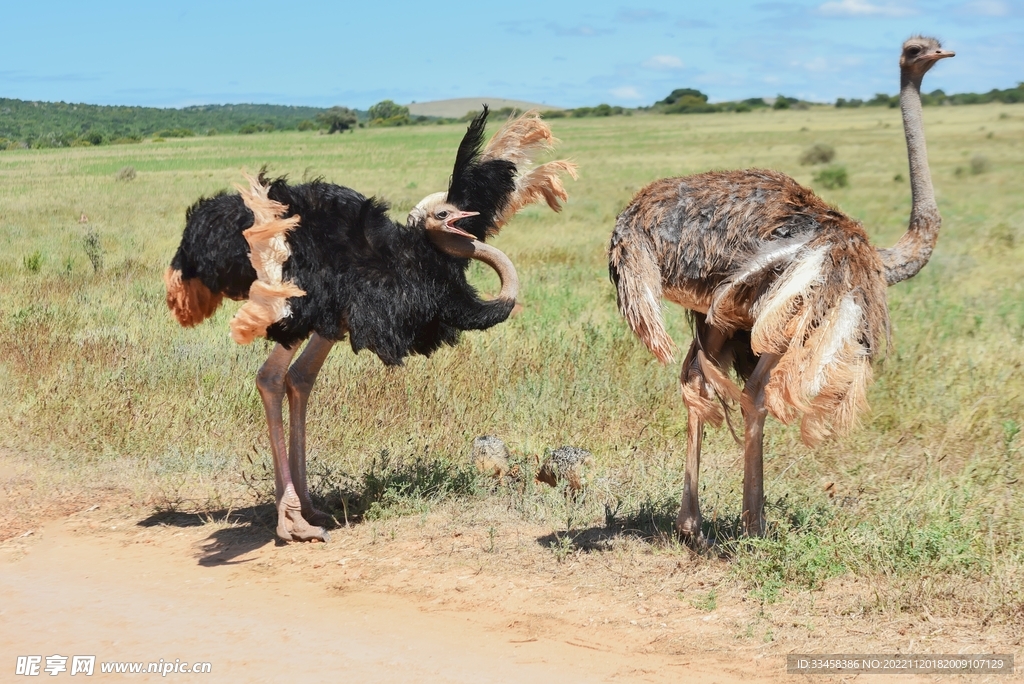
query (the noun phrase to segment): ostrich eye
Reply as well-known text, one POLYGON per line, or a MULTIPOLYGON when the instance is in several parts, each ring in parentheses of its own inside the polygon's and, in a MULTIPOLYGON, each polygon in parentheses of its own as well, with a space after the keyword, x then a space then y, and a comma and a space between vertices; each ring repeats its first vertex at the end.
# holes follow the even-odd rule
POLYGON ((921 52, 922 48, 918 46, 912 46, 907 49, 907 54, 911 57, 915 57, 921 52))
POLYGON ((436 217, 443 220, 444 219, 448 217, 449 213, 448 211, 444 210, 443 210, 436 213, 436 217))

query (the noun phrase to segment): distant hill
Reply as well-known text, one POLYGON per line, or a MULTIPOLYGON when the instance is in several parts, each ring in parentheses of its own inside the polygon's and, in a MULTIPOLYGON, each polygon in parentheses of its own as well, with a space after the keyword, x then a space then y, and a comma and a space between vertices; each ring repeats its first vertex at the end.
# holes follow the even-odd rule
POLYGON ((546 104, 494 97, 470 97, 406 104, 412 116, 423 116, 453 118, 459 118, 471 111, 480 111, 482 104, 487 104, 491 110, 497 110, 505 108, 514 108, 523 111, 531 109, 538 109, 542 111, 553 110, 560 110, 564 108, 546 104))

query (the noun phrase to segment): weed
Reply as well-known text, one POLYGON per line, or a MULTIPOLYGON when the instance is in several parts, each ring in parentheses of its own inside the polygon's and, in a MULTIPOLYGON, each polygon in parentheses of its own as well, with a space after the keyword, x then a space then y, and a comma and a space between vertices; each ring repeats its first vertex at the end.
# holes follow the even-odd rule
POLYGON ((136 169, 133 166, 129 165, 121 168, 115 175, 115 179, 119 181, 126 182, 134 180, 137 175, 136 169))
POLYGON ((824 168, 814 175, 813 179, 815 183, 819 184, 828 189, 846 188, 849 184, 848 173, 845 166, 837 165, 833 165, 824 168))
POLYGON ((715 589, 711 589, 705 594, 699 594, 695 597, 690 599, 690 605, 699 610, 706 612, 713 612, 717 607, 717 592, 715 589))
POLYGON ((989 159, 985 156, 980 154, 976 154, 971 157, 970 164, 970 172, 974 175, 979 175, 987 172, 990 170, 991 166, 989 159))
POLYGON ((559 535, 555 534, 555 540, 548 544, 557 562, 564 563, 576 550, 574 543, 568 534, 559 535))
POLYGON ((43 254, 37 250, 23 257, 23 265, 25 269, 32 273, 37 273, 41 270, 43 259, 43 254))
POLYGON ((84 250, 93 268, 95 274, 101 273, 103 269, 104 257, 103 249, 97 232, 91 226, 87 231, 83 238, 83 244, 84 250))
POLYGON ((835 150, 832 146, 821 143, 817 143, 804 150, 799 159, 800 164, 805 165, 812 165, 828 163, 832 161, 835 157, 835 150))

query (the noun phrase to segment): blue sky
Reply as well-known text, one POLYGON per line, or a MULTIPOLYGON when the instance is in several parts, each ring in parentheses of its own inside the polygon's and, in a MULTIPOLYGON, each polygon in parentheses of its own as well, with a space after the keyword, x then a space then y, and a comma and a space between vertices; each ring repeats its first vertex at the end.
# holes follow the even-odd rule
POLYGON ((658 2, 631 4, 604 1, 430 2, 217 2, 54 2, 25 0, 5 6, 0 44, 0 98, 157 106, 244 102, 365 108, 383 98, 403 102, 482 96, 514 98, 570 107, 607 103, 631 106, 649 104, 678 87, 698 87, 714 101, 781 94, 819 101, 897 92, 897 61, 900 42, 913 32, 936 35, 959 55, 930 72, 925 88, 959 92, 1011 87, 1024 80, 1024 0, 834 0, 658 2))

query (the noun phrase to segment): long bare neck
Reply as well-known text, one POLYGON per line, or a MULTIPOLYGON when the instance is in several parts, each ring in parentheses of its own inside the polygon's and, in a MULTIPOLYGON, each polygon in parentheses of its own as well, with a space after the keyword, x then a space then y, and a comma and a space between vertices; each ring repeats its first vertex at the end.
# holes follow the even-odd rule
POLYGON ((936 243, 941 225, 941 219, 935 198, 928 162, 923 123, 920 93, 921 77, 913 77, 905 71, 901 75, 900 103, 908 152, 909 170, 912 194, 912 208, 908 230, 892 248, 879 250, 884 267, 888 286, 915 276, 928 261, 936 243))
POLYGON ((496 248, 479 241, 469 239, 459 236, 432 230, 427 232, 432 242, 442 251, 455 257, 475 259, 485 263, 497 272, 502 286, 495 301, 515 302, 519 287, 519 279, 514 266, 509 258, 502 252, 496 248))

